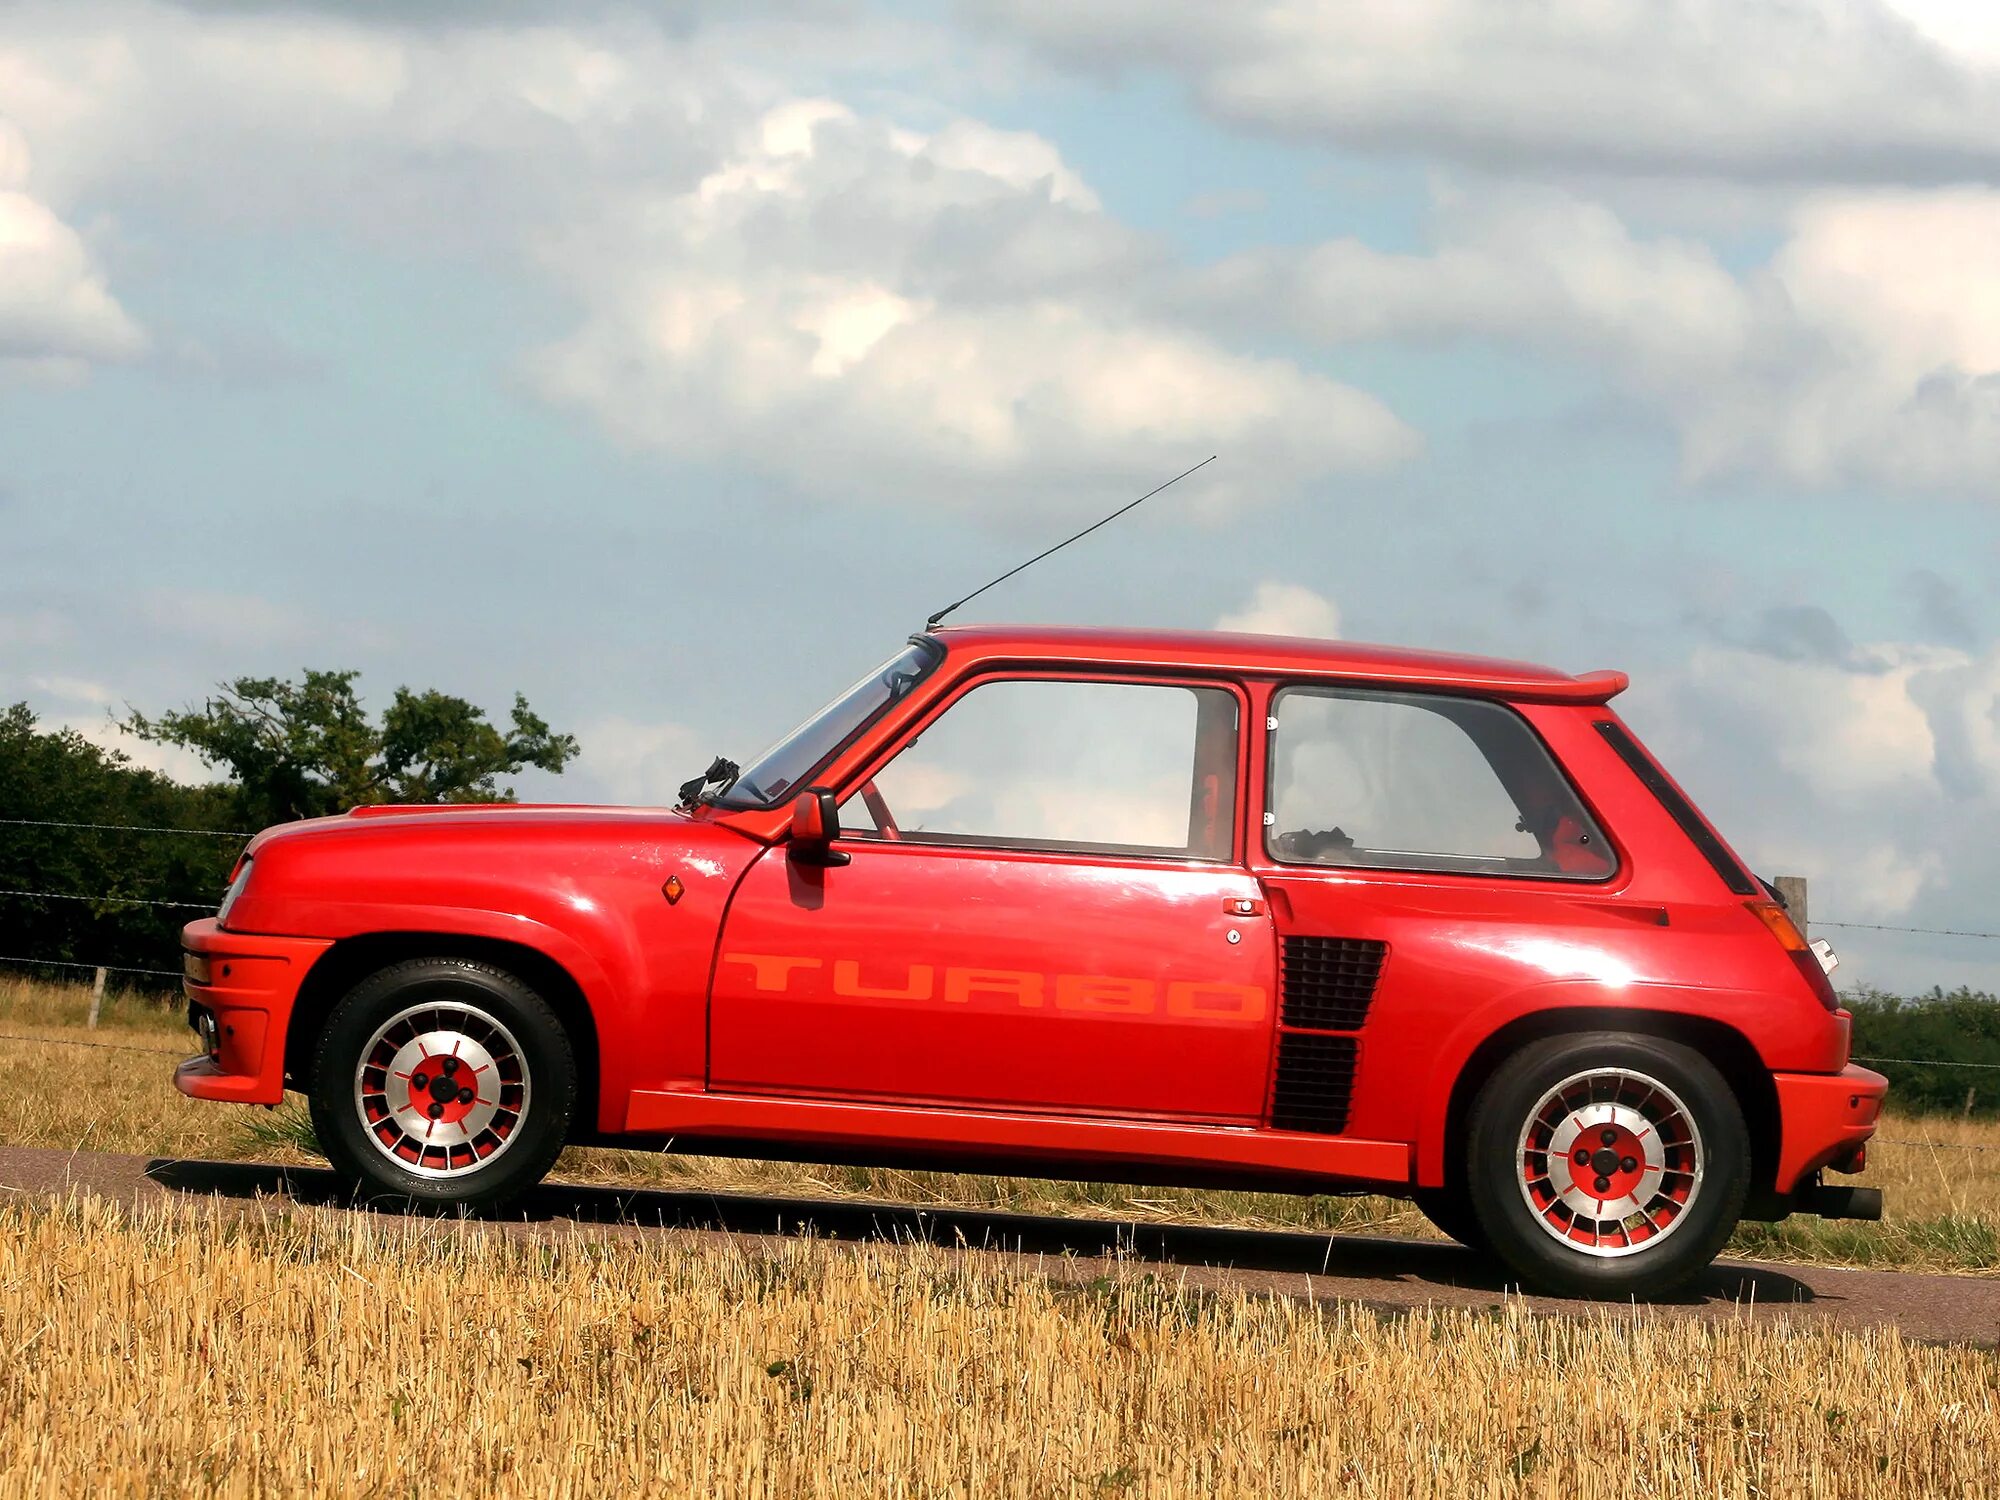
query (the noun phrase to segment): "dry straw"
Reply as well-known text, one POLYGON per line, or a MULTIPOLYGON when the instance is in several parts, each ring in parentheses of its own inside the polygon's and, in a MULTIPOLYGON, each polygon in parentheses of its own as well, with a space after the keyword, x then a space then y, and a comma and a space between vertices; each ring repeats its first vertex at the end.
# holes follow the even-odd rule
POLYGON ((799 1241, 771 1254, 676 1238, 536 1245, 400 1221, 279 1207, 240 1221, 75 1199, 0 1207, 0 1495, 236 1494, 751 1495, 1243 1495, 1876 1496, 1991 1494, 2000 1451, 2000 1363, 1990 1351, 1738 1322, 1706 1326, 1620 1311, 1572 1321, 1442 1310, 1395 1317, 1238 1295, 1192 1296, 1138 1275, 1071 1288, 1016 1278, 978 1254, 850 1249, 799 1241))

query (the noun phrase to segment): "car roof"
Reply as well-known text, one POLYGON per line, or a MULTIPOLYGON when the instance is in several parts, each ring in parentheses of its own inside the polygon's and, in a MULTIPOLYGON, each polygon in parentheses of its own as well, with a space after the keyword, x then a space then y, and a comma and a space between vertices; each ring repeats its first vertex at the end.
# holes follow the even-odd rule
POLYGON ((1005 624, 946 626, 929 633, 955 660, 1023 661, 1189 668, 1228 674, 1323 678, 1537 701, 1603 703, 1630 683, 1622 671, 1598 671, 1574 675, 1523 662, 1371 644, 1241 632, 1133 629, 1005 624))

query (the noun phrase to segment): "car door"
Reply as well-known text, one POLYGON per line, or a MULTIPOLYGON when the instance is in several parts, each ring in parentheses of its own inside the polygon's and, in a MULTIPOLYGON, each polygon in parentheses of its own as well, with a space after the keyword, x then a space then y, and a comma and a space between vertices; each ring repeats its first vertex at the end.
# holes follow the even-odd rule
POLYGON ((1267 1086, 1276 970, 1275 941, 1259 887, 1240 860, 1241 690, 1227 684, 1058 674, 987 676, 959 689, 846 791, 836 851, 849 861, 829 867, 793 859, 781 844, 760 857, 733 900, 718 953, 710 1010, 710 1087, 812 1097, 1242 1123, 1262 1113, 1267 1086))

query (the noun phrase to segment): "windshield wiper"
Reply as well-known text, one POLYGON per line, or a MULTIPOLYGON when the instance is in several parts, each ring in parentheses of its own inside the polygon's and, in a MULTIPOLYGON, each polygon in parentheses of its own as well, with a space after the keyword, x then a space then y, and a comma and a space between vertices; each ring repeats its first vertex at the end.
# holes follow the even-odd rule
POLYGON ((712 785, 718 786, 714 796, 723 795, 735 784, 741 773, 737 763, 718 755, 703 773, 682 784, 679 789, 679 806, 692 807, 705 800, 705 790, 712 785))

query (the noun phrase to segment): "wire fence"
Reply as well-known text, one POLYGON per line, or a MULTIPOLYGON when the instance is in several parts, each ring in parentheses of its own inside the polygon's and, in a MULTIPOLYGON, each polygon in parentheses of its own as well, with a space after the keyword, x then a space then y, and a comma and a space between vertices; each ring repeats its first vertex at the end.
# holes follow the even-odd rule
POLYGON ((2000 933, 1975 930, 1935 928, 1875 923, 1865 923, 1834 921, 1811 918, 1808 924, 1814 928, 1827 928, 1993 940, 2000 940, 2000 933))
POLYGON ((1855 1062, 1877 1065, 1902 1065, 1996 1071, 2000 1071, 2000 1063, 1927 1058, 1904 1058, 1857 1056, 1850 1058, 1855 1062))
MULTIPOLYGON (((49 925, 65 932, 58 952, 98 947, 114 949, 125 962, 104 962, 36 953, 0 953, 0 966, 95 973, 100 995, 107 975, 120 975, 142 980, 179 980, 181 970, 147 962, 156 953, 162 959, 178 947, 176 927, 188 915, 216 911, 220 898, 50 888, 33 860, 11 872, 17 884, 0 885, 0 903, 22 912, 47 903, 90 909, 80 924, 49 912, 49 925), (97 930, 104 923, 125 923, 122 931, 97 930), (145 913, 158 913, 162 924, 154 929, 145 913)), ((128 836, 148 840, 247 841, 255 835, 245 830, 109 822, 84 818, 0 817, 0 851, 15 839, 26 839, 43 830, 92 835, 128 836)), ((28 947, 41 932, 37 917, 28 917, 9 924, 23 931, 14 941, 28 947)))
POLYGON ((182 977, 182 971, 178 970, 29 957, 0 955, 0 962, 25 966, 59 968, 69 968, 93 971, 101 969, 109 973, 132 973, 153 976, 162 976, 178 979, 182 977))
POLYGON ((1875 1137, 1868 1143, 1929 1150, 1951 1150, 1984 1153, 2000 1151, 2000 1145, 1988 1143, 1944 1142, 1887 1137, 1875 1137))
MULTIPOLYGON (((178 836, 248 840, 255 835, 246 831, 37 819, 0 818, 0 827, 41 828, 155 836, 178 836)), ((65 901, 182 910, 214 910, 215 900, 180 900, 0 887, 0 898, 65 901)), ((0 964, 122 974, 180 980, 180 970, 14 955, 0 955, 0 964)), ((1811 919, 1811 927, 1983 940, 2000 940, 2000 932, 1821 919, 1811 919)), ((2000 1073, 2000 1063, 1931 1058, 1905 1058, 1855 1055, 1852 1061, 1873 1066, 1909 1066, 2000 1073)), ((2000 1146, 1880 1137, 1882 1144, 1935 1149, 1978 1151, 2000 1150, 2000 1146)), ((154 1050, 74 1039, 29 1037, 0 1032, 0 1039, 132 1051, 154 1050)))
POLYGON ((120 896, 107 894, 100 895, 7 888, 0 888, 0 898, 17 898, 72 901, 103 905, 131 905, 185 909, 213 910, 217 903, 214 899, 184 901, 120 896))
POLYGON ((254 833, 233 830, 194 829, 152 825, 110 824, 91 822, 34 819, 0 818, 0 826, 48 828, 162 835, 179 835, 249 840, 254 833))
POLYGON ((9 1032, 0 1032, 0 1041, 140 1053, 158 1058, 174 1056, 172 1052, 161 1048, 137 1046, 130 1044, 106 1042, 73 1038, 52 1038, 9 1032))

